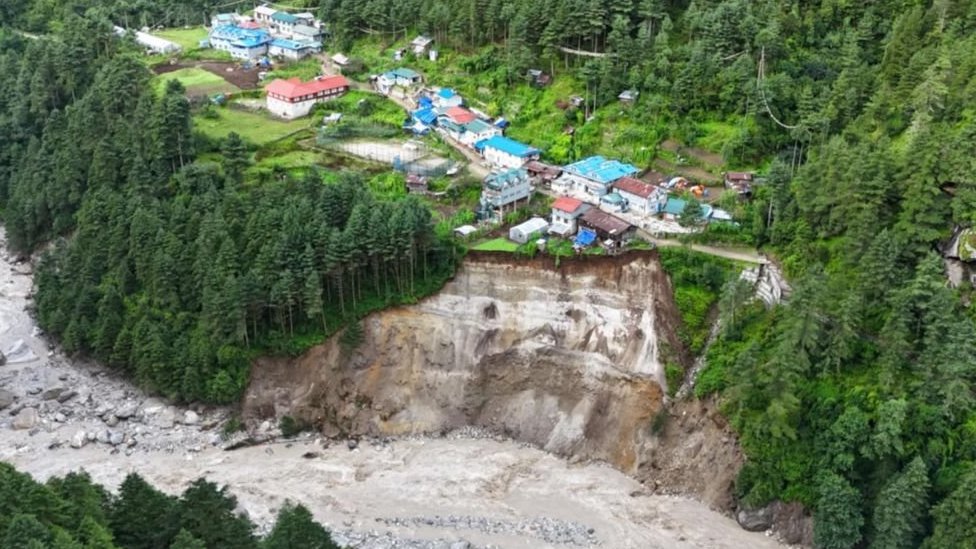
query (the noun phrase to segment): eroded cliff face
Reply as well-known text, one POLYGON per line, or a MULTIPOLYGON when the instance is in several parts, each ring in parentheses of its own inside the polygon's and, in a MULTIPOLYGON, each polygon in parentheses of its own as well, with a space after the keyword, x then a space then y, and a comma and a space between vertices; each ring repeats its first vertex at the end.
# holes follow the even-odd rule
POLYGON ((662 409, 665 353, 673 360, 682 360, 675 329, 678 317, 667 276, 662 271, 654 251, 615 257, 597 257, 554 264, 550 258, 518 260, 506 255, 476 254, 468 257, 454 279, 440 293, 416 305, 383 311, 364 320, 364 341, 355 351, 344 350, 336 337, 296 359, 260 359, 255 365, 243 409, 248 420, 289 415, 333 433, 387 435, 439 432, 472 424, 491 429, 562 455, 606 460, 624 471, 636 473, 651 438, 651 419, 662 409))

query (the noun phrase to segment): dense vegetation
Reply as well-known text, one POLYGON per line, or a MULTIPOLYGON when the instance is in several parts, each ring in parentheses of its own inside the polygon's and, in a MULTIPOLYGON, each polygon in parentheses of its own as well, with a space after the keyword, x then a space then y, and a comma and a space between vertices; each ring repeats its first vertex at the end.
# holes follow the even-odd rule
POLYGON ((66 32, 49 39, 27 40, 5 34, 0 92, 3 102, 0 193, 10 245, 24 251, 54 240, 38 274, 37 305, 42 326, 59 337, 67 352, 85 352, 125 369, 146 387, 183 400, 234 401, 244 387, 251 355, 260 350, 298 351, 367 311, 431 292, 453 271, 454 251, 435 235, 429 207, 412 198, 385 202, 368 193, 363 177, 347 174, 324 174, 309 169, 301 179, 280 171, 256 184, 246 178, 251 156, 244 141, 231 134, 210 152, 210 140, 195 136, 183 88, 173 80, 160 95, 151 90, 148 69, 106 30, 106 21, 66 14, 66 32), (217 162, 194 160, 198 152, 216 153, 217 162))
MULTIPOLYGON (((795 285, 792 302, 769 312, 748 301, 733 283, 720 293, 727 320, 699 386, 699 395, 717 393, 749 457, 736 489, 747 506, 778 498, 803 502, 816 513, 816 542, 819 547, 973 547, 976 533, 976 332, 967 289, 948 288, 937 251, 955 225, 971 226, 976 217, 976 2, 969 0, 791 1, 665 0, 326 0, 320 7, 338 45, 423 31, 464 53, 463 70, 503 95, 534 65, 585 84, 587 108, 565 119, 581 126, 572 139, 604 140, 607 126, 584 124, 586 114, 610 104, 628 86, 642 92, 636 106, 612 118, 652 151, 667 136, 692 144, 714 143, 730 164, 763 165, 766 179, 751 202, 739 206, 739 238, 763 247, 779 257, 795 285), (721 141, 700 131, 722 125, 721 141), (565 52, 564 48, 606 54, 597 58, 565 52)), ((364 192, 354 175, 327 186, 315 175, 293 180, 286 173, 256 186, 247 181, 244 145, 228 137, 214 163, 193 160, 207 146, 195 137, 179 86, 150 94, 146 69, 109 35, 109 15, 170 18, 206 10, 205 2, 74 1, 65 9, 59 1, 3 3, 4 22, 52 37, 31 42, 6 32, 0 35, 0 196, 11 244, 25 251, 66 234, 40 272, 40 320, 72 350, 83 350, 126 368, 151 387, 183 398, 232 399, 242 383, 249 348, 292 346, 302 334, 327 332, 358 311, 421 294, 450 270, 454 251, 438 241, 423 206, 413 201, 382 202, 364 192)), ((558 141, 564 159, 574 145, 558 141)))
POLYGON ((42 485, 8 464, 0 463, 0 546, 6 549, 211 549, 226 548, 255 549, 338 549, 328 531, 315 521, 304 506, 287 503, 279 510, 276 522, 270 532, 261 539, 255 533, 255 525, 244 515, 237 512, 237 500, 226 489, 203 479, 196 480, 177 498, 158 491, 136 474, 129 474, 121 485, 118 494, 112 494, 93 482, 87 473, 71 473, 62 478, 52 478, 42 485))

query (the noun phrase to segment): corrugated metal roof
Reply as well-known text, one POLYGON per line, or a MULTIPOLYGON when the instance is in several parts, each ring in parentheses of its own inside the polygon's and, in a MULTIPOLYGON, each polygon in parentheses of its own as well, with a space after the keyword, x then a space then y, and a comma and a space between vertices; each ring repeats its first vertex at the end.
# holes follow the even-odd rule
POLYGON ((488 148, 492 148, 517 157, 524 157, 539 154, 539 150, 527 145, 503 136, 496 135, 479 143, 482 149, 488 148))
POLYGON ((295 24, 299 19, 292 14, 280 11, 278 11, 271 15, 271 19, 279 22, 295 24))
POLYGON ((610 160, 598 155, 584 159, 572 164, 565 166, 564 171, 577 176, 604 184, 608 184, 623 177, 635 174, 639 171, 636 167, 614 160, 610 160))
POLYGON ((663 209, 664 213, 675 215, 681 215, 688 203, 685 200, 671 197, 669 197, 663 209))

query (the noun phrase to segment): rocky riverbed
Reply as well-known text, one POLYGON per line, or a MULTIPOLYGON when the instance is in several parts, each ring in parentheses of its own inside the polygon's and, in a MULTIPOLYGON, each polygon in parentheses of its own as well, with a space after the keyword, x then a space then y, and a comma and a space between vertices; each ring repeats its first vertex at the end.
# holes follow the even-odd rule
MULTIPOLYGON (((151 396, 100 366, 65 358, 45 338, 28 313, 32 285, 30 265, 0 253, 0 349, 7 360, 0 368, 0 457, 41 480, 83 468, 111 489, 117 487, 129 472, 138 472, 164 491, 178 493, 199 476, 229 485, 246 513, 262 528, 269 527, 276 511, 287 499, 303 503, 348 547, 375 549, 400 548, 437 549, 639 547, 733 548, 738 547, 773 548, 782 546, 767 536, 743 531, 734 521, 691 499, 651 494, 641 483, 604 464, 583 462, 572 463, 532 447, 466 427, 439 439, 416 437, 338 441, 307 434, 290 441, 273 441, 229 451, 236 439, 226 440, 221 430, 232 411, 210 407, 182 407, 151 396)), ((274 425, 264 424, 252 435, 265 439, 276 435, 274 425)), ((0 250, 6 248, 0 229, 0 250)))

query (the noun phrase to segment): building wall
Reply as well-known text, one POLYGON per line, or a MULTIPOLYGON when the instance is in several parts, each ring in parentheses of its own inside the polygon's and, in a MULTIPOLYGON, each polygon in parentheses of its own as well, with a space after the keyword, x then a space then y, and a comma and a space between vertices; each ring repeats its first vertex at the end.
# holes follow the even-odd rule
POLYGON ((490 163, 499 166, 509 168, 518 168, 523 166, 529 159, 512 155, 500 150, 490 147, 486 147, 484 150, 484 158, 490 163))
POLYGON ((329 95, 292 103, 268 95, 266 98, 266 106, 269 112, 275 115, 288 119, 292 119, 302 117, 308 115, 317 103, 325 102, 341 96, 345 93, 345 89, 329 95))
POLYGON ((483 201, 487 202, 495 207, 501 207, 506 206, 520 200, 528 198, 531 193, 530 184, 526 181, 505 187, 500 191, 490 193, 487 189, 483 191, 483 201))
POLYGON ((288 59, 297 60, 307 56, 310 51, 306 49, 298 50, 274 46, 270 46, 268 53, 273 56, 280 56, 288 59))

